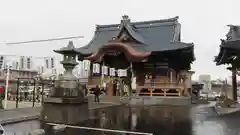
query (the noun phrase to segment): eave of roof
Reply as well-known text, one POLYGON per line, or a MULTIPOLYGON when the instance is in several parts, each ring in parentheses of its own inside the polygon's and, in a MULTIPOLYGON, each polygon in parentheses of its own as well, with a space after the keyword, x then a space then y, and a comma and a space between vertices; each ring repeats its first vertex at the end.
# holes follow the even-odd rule
POLYGON ((233 60, 232 59, 233 56, 240 55, 240 28, 239 26, 231 25, 227 25, 230 27, 229 31, 226 35, 226 40, 221 39, 220 51, 219 52, 217 56, 215 56, 214 62, 216 62, 216 65, 226 64, 230 64, 233 60))
POLYGON ((230 64, 232 60, 230 59, 234 56, 239 56, 240 54, 240 40, 238 41, 230 41, 226 42, 222 40, 222 44, 220 46, 220 50, 217 56, 215 56, 214 62, 216 62, 216 65, 229 64, 230 64))
POLYGON ((72 41, 69 41, 69 44, 65 47, 63 47, 57 50, 52 50, 55 52, 60 54, 69 53, 74 53, 78 54, 79 52, 74 46, 72 41))

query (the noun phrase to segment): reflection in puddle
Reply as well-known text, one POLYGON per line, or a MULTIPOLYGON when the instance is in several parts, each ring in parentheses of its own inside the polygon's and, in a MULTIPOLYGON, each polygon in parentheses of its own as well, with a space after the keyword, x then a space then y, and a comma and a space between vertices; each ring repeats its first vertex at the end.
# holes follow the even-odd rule
MULTIPOLYGON (((201 107, 202 108, 193 107, 191 108, 162 106, 140 107, 133 108, 124 106, 120 107, 114 107, 102 109, 95 110, 90 113, 91 115, 89 120, 83 122, 78 124, 78 126, 91 127, 107 129, 123 130, 128 131, 134 131, 141 132, 154 133, 154 135, 210 135, 235 135, 240 134, 239 130, 240 116, 238 113, 226 116, 220 118, 216 116, 211 108, 207 108, 201 107)), ((39 127, 39 123, 37 121, 33 121, 33 123, 29 122, 20 123, 9 125, 4 126, 5 130, 12 133, 23 133, 31 129, 35 129, 39 127)), ((125 135, 122 133, 115 133, 99 131, 94 131, 79 129, 68 128, 68 130, 63 134, 68 135, 78 135, 82 134, 91 135, 125 135)))
MULTIPOLYGON (((133 108, 124 106, 125 107, 115 107, 96 110, 92 113, 94 118, 84 122, 77 125, 81 126, 85 126, 89 127, 109 129, 140 132, 150 133, 154 133, 154 135, 192 135, 191 121, 189 113, 190 108, 184 107, 162 107, 158 106, 144 107, 133 108)), ((80 134, 97 135, 101 134, 110 135, 120 135, 120 133, 115 133, 95 131, 90 131, 75 129, 69 129, 68 134, 74 135, 80 134)))
POLYGON ((133 113, 132 115, 131 124, 131 130, 136 130, 137 120, 137 115, 133 113))

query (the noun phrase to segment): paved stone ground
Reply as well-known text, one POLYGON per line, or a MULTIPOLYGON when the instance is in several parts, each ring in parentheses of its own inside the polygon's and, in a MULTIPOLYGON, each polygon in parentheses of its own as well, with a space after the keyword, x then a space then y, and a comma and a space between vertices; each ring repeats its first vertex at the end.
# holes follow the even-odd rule
POLYGON ((16 109, 2 110, 0 112, 0 123, 2 124, 6 124, 22 121, 26 120, 37 119, 39 117, 41 109, 41 107, 38 107, 34 108, 20 108, 16 109))
MULTIPOLYGON (((18 104, 18 108, 26 108, 33 107, 33 106, 33 102, 25 101, 20 102, 18 104)), ((16 101, 8 101, 7 104, 7 109, 15 109, 16 107, 16 101)), ((36 107, 40 107, 41 105, 41 103, 37 102, 34 103, 35 105, 34 106, 36 107)), ((4 102, 3 100, 3 104, 4 106, 4 102)))
MULTIPOLYGON (((10 101, 9 103, 8 101, 8 109, 4 110, 0 110, 0 124, 7 124, 29 120, 37 119, 40 115, 41 109, 42 109, 41 104, 36 104, 36 107, 32 108, 32 102, 21 102, 23 103, 19 104, 19 108, 16 109, 15 107, 15 103, 14 101, 10 101)), ((100 103, 97 103, 93 102, 93 97, 89 97, 89 109, 94 109, 106 107, 118 105, 120 105, 118 96, 114 101, 114 98, 110 98, 102 97, 101 96, 100 103)))

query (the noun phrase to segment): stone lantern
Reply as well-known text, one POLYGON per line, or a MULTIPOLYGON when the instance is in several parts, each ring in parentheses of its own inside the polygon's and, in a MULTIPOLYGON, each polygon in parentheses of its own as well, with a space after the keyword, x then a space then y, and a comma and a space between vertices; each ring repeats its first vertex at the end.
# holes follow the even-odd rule
POLYGON ((48 98, 44 100, 42 115, 43 123, 49 122, 54 123, 72 124, 76 124, 88 119, 88 102, 87 98, 84 97, 84 92, 83 88, 76 77, 72 74, 72 71, 77 64, 76 57, 78 53, 78 52, 75 48, 72 41, 71 40, 67 46, 68 47, 64 47, 58 50, 54 50, 54 52, 58 53, 63 55, 63 59, 61 63, 65 69, 65 70, 64 74, 59 78, 60 79, 55 81, 55 85, 53 89, 52 94, 48 98))
POLYGON ((78 52, 75 48, 72 41, 70 41, 68 45, 66 46, 68 47, 64 47, 58 50, 55 50, 53 51, 59 54, 63 55, 63 61, 62 59, 61 63, 65 69, 65 71, 63 75, 63 78, 60 79, 72 80, 76 80, 77 78, 72 74, 72 70, 74 69, 77 64, 78 66, 77 60, 76 62, 76 57, 78 53, 78 52))
POLYGON ((78 52, 75 48, 72 41, 71 40, 67 46, 68 47, 64 47, 58 50, 54 50, 54 52, 58 53, 63 55, 63 59, 61 62, 65 70, 64 74, 60 77, 58 81, 55 82, 55 86, 56 88, 53 93, 52 97, 71 97, 82 98, 83 100, 84 94, 83 89, 82 89, 80 84, 78 81, 77 77, 75 77, 72 73, 73 70, 77 64, 76 57, 78 53, 78 52))

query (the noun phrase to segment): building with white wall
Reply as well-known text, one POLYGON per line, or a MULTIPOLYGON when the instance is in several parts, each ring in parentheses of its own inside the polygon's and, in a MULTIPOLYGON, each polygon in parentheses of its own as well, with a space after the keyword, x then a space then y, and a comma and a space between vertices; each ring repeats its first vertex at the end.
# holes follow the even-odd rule
POLYGON ((202 74, 204 75, 199 75, 199 83, 203 84, 203 89, 201 89, 205 92, 211 91, 212 87, 211 89, 211 76, 207 74, 202 74))

